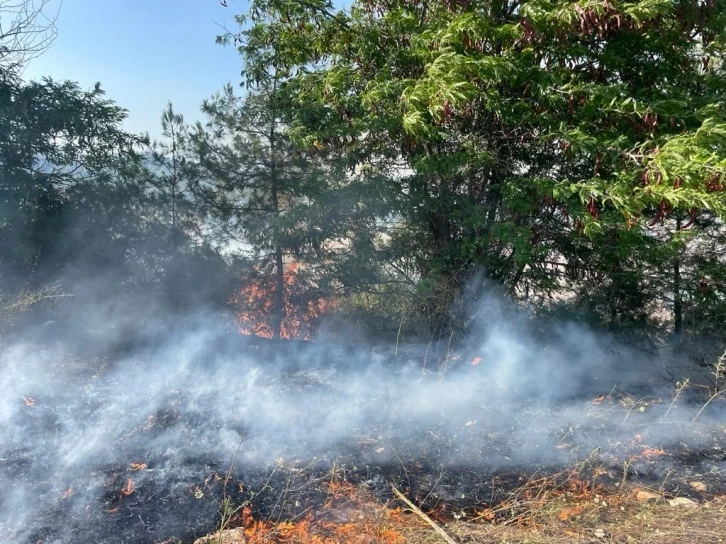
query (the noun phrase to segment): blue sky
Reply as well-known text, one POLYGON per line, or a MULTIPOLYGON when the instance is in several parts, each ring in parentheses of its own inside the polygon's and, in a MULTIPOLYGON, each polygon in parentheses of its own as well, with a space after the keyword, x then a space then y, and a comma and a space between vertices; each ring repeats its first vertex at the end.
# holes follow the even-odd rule
POLYGON ((239 55, 234 48, 217 45, 214 38, 223 32, 221 25, 236 31, 233 15, 247 12, 248 0, 227 0, 228 7, 223 7, 218 0, 62 0, 52 0, 48 8, 60 10, 57 22, 58 36, 51 49, 32 62, 24 72, 25 79, 36 79, 45 76, 76 81, 84 88, 89 89, 99 81, 108 96, 130 112, 125 128, 134 132, 149 132, 152 137, 159 137, 160 115, 170 99, 178 112, 183 113, 187 121, 193 122, 202 118, 199 109, 200 103, 228 82, 239 83, 241 66, 239 55))

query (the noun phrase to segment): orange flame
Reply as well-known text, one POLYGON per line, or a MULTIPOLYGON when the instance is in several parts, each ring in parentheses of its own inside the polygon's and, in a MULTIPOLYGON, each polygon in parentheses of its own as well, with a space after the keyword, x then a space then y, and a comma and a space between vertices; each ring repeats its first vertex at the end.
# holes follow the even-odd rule
MULTIPOLYGON (((308 340, 323 314, 334 306, 334 301, 318 296, 305 297, 305 288, 300 280, 301 263, 291 262, 285 268, 283 276, 285 289, 284 298, 284 316, 281 326, 281 338, 308 340)), ((251 281, 231 298, 230 303, 239 308, 236 318, 239 332, 246 335, 253 335, 265 338, 273 338, 273 323, 276 285, 274 279, 267 274, 256 281, 251 281)))
POLYGON ((128 496, 132 494, 135 490, 135 487, 133 479, 129 478, 127 478, 127 480, 126 484, 122 490, 121 491, 122 495, 124 496, 128 496))
POLYGON ((372 501, 366 501, 356 493, 357 488, 346 482, 329 482, 329 494, 337 500, 334 505, 330 499, 323 508, 323 512, 333 510, 340 512, 347 511, 351 514, 346 522, 332 522, 327 515, 316 516, 311 512, 298 521, 265 522, 254 519, 248 506, 241 511, 242 524, 248 544, 363 544, 403 544, 405 540, 401 533, 395 529, 403 526, 409 522, 401 513, 400 509, 390 510, 372 501))

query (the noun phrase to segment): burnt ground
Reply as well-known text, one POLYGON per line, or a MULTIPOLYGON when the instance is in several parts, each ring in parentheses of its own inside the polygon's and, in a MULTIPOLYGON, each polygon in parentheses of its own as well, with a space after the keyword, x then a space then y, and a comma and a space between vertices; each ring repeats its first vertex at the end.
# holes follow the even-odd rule
MULTIPOLYGON (((327 401, 358 403, 365 415, 338 440, 284 441, 284 447, 265 447, 290 430, 283 424, 263 432, 246 418, 226 418, 217 411, 207 411, 197 395, 192 403, 184 389, 174 389, 159 400, 154 411, 119 419, 117 427, 100 417, 112 396, 135 396, 141 392, 126 389, 108 369, 115 367, 113 361, 66 359, 50 372, 73 375, 73 388, 55 388, 35 397, 21 397, 12 437, 0 445, 1 512, 0 541, 46 544, 72 542, 121 543, 190 542, 217 529, 225 496, 233 506, 248 505, 254 518, 275 521, 298 519, 323 507, 330 495, 330 482, 346 482, 365 490, 382 503, 393 500, 392 484, 404 492, 418 506, 444 523, 479 518, 484 509, 502 517, 517 516, 516 498, 526 484, 540 480, 553 488, 574 482, 595 489, 604 496, 632 488, 655 489, 663 498, 688 497, 700 502, 726 493, 726 423, 722 398, 714 400, 694 423, 692 418, 709 398, 706 387, 684 390, 674 403, 667 386, 654 391, 652 386, 582 390, 578 398, 561 399, 545 406, 513 391, 510 402, 481 403, 464 412, 429 409, 423 426, 420 414, 408 416, 408 408, 394 397, 360 399, 320 396, 327 401), (235 431, 237 448, 221 447, 207 437, 235 431), (91 455, 79 465, 68 459, 94 441, 91 455), (73 431, 81 442, 68 449, 68 436, 73 431), (107 426, 96 433, 84 433, 99 421, 107 426)), ((309 391, 328 391, 335 375, 295 365, 260 376, 257 387, 270 387, 282 398, 304 398, 309 391)), ((442 380, 439 373, 416 372, 424 382, 442 380)), ((466 381, 472 366, 453 379, 451 388, 466 381)), ((220 373, 220 368, 205 366, 205 372, 220 373)))

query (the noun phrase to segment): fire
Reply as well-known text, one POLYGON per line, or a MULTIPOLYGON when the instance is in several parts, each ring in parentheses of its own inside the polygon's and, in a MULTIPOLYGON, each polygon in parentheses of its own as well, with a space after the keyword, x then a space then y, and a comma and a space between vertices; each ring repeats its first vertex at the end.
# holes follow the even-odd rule
POLYGON ((133 479, 129 478, 127 478, 127 480, 126 484, 122 490, 121 491, 122 495, 124 496, 128 496, 132 494, 135 490, 135 487, 133 479))
POLYGON ((578 517, 582 515, 584 511, 584 505, 575 505, 577 506, 565 507, 560 510, 558 514, 558 518, 562 521, 566 521, 574 517, 578 517))
POLYGON ((339 481, 333 480, 327 484, 329 494, 334 498, 338 498, 344 496, 350 498, 354 497, 356 491, 356 487, 352 484, 348 482, 344 481, 339 481))
MULTIPOLYGON (((302 265, 297 262, 291 262, 284 269, 284 316, 281 327, 281 337, 288 339, 296 339, 305 340, 309 339, 320 318, 323 314, 334 306, 333 301, 317 295, 310 296, 301 280, 302 265)), ((232 297, 230 303, 239 309, 236 319, 239 333, 268 338, 273 338, 273 323, 275 292, 276 288, 274 276, 255 270, 256 277, 232 297)))
POLYGON ((374 501, 366 500, 357 492, 357 488, 348 482, 334 482, 328 484, 329 499, 318 513, 314 514, 310 512, 301 519, 277 522, 267 522, 255 520, 248 506, 241 511, 244 534, 249 544, 403 544, 405 540, 402 534, 396 529, 404 526, 407 520, 401 513, 400 509, 390 510, 374 501), (348 518, 343 521, 330 521, 331 512, 348 518))
POLYGON ((486 522, 493 522, 496 518, 496 511, 491 508, 487 506, 482 506, 482 507, 474 509, 476 516, 476 520, 480 519, 486 522))
POLYGON ((406 539, 397 531, 387 527, 378 527, 372 520, 339 524, 332 522, 318 522, 313 515, 309 515, 305 519, 295 522, 289 522, 267 523, 250 519, 249 523, 244 530, 244 534, 249 544, 270 544, 275 543, 288 544, 403 544, 406 539))
POLYGON ((641 451, 640 455, 647 458, 652 457, 656 457, 665 455, 667 453, 661 448, 648 448, 650 447, 643 449, 643 451, 641 451))

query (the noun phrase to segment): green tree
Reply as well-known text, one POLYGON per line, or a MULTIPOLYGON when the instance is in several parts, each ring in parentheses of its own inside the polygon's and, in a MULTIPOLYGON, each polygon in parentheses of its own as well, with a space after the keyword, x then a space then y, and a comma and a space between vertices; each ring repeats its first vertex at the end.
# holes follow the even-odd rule
MULTIPOLYGON (((246 62, 245 78, 254 84, 273 66, 287 75, 284 86, 295 112, 289 135, 307 149, 319 144, 345 154, 355 166, 383 159, 404 163, 394 179, 398 190, 390 202, 399 227, 397 232, 418 249, 418 277, 454 294, 475 269, 485 268, 488 278, 504 285, 509 292, 543 298, 578 289, 584 275, 604 274, 622 309, 636 308, 647 274, 625 281, 640 257, 660 267, 662 244, 650 223, 707 213, 722 217, 726 209, 726 122, 724 117, 726 34, 726 13, 723 2, 686 0, 598 1, 357 0, 349 10, 336 10, 327 1, 257 0, 240 22, 245 27, 236 38, 246 62), (585 262, 585 252, 596 252, 600 265, 585 262)), ((659 287, 661 299, 670 291, 674 328, 684 279, 676 271, 677 258, 672 254, 669 269, 657 272, 672 281, 659 287)))
POLYGON ((0 83, 0 225, 0 291, 7 297, 26 290, 32 292, 54 281, 70 296, 53 310, 76 320, 91 303, 125 309, 118 313, 140 317, 156 310, 181 310, 203 305, 224 306, 233 290, 230 261, 222 257, 213 237, 204 228, 203 208, 190 198, 193 169, 185 155, 188 151, 178 130, 183 121, 170 109, 165 113, 163 130, 171 134, 166 141, 150 149, 144 139, 127 134, 120 128, 126 111, 105 98, 100 87, 84 92, 75 83, 49 80, 25 84, 17 78, 0 83))
POLYGON ((0 254, 2 258, 3 280, 11 283, 24 282, 31 276, 37 281, 57 275, 64 261, 63 256, 75 250, 64 235, 70 196, 78 186, 108 168, 122 154, 131 150, 137 141, 120 129, 126 111, 107 99, 99 86, 91 91, 82 91, 76 84, 45 79, 40 82, 24 83, 17 80, 0 80, 0 254))
POLYGON ((199 166, 195 161, 189 135, 189 127, 185 124, 183 115, 175 112, 170 102, 161 116, 162 140, 153 142, 151 149, 142 160, 143 172, 139 174, 139 180, 145 187, 146 196, 149 200, 149 209, 155 211, 158 225, 165 230, 157 235, 167 246, 168 263, 165 267, 166 271, 165 289, 173 308, 178 309, 183 292, 192 287, 183 281, 182 260, 182 250, 194 245, 194 240, 202 241, 205 218, 202 204, 195 199, 194 189, 199 183, 200 171, 199 166))
POLYGON ((256 92, 243 99, 237 97, 230 86, 205 103, 203 109, 210 119, 206 127, 198 125, 195 135, 199 161, 206 173, 204 181, 198 185, 199 193, 217 222, 218 227, 228 239, 253 251, 258 271, 265 271, 275 277, 271 285, 257 287, 272 296, 273 301, 261 296, 260 302, 271 307, 271 335, 279 339, 287 322, 293 318, 289 313, 290 282, 285 278, 290 272, 291 258, 301 261, 310 256, 308 250, 320 249, 320 239, 313 230, 300 228, 303 217, 298 213, 302 198, 307 196, 306 203, 316 194, 321 172, 314 160, 291 145, 287 136, 278 93, 279 79, 273 75, 259 82, 256 92))
POLYGON ((232 290, 231 260, 223 258, 204 227, 203 209, 192 201, 189 186, 194 180, 194 165, 188 161, 187 133, 183 120, 169 105, 162 118, 163 141, 149 148, 148 139, 127 134, 121 126, 127 112, 106 97, 98 84, 91 91, 83 91, 73 82, 57 82, 50 79, 27 83, 20 78, 24 64, 49 47, 55 37, 54 21, 47 12, 47 0, 0 1, 0 297, 29 301, 28 296, 17 298, 16 293, 42 293, 48 282, 72 295, 53 311, 72 315, 74 322, 86 313, 90 303, 113 307, 123 303, 121 314, 141 317, 166 303, 157 293, 165 293, 171 306, 226 303, 232 290))

